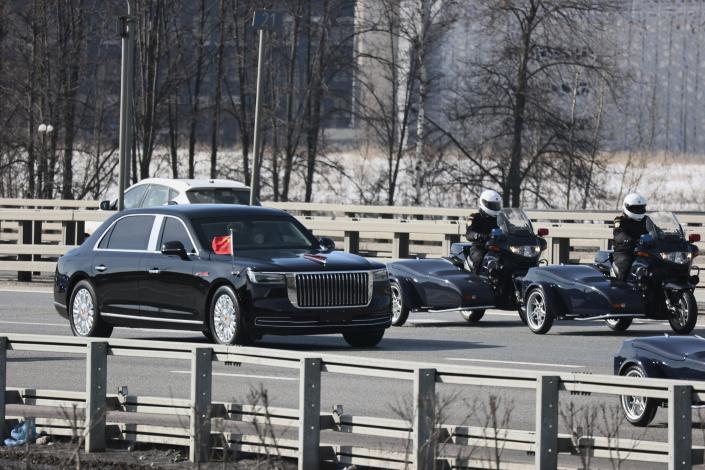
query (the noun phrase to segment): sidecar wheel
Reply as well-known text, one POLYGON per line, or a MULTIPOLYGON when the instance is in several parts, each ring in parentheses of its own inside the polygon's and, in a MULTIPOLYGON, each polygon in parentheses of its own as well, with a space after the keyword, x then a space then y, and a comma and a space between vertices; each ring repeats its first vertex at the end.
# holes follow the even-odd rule
MULTIPOLYGON (((620 398, 621 405, 626 418, 633 426, 644 427, 651 423, 655 417, 658 407, 655 399, 641 396, 636 396, 622 395, 620 398)), ((648 376, 642 367, 638 365, 631 365, 619 375, 623 376, 643 378, 648 376)))
POLYGON ((606 320, 607 325, 614 331, 625 331, 629 328, 632 323, 633 319, 631 318, 611 318, 606 320))
POLYGON ((698 312, 696 299, 691 291, 683 291, 678 293, 674 303, 676 308, 674 316, 669 318, 669 322, 674 332, 677 334, 685 335, 690 333, 696 325, 698 312))
POLYGON ((479 322, 483 317, 485 313, 485 309, 477 309, 479 310, 465 311, 461 311, 461 315, 466 322, 472 323, 479 322))
POLYGON ((544 334, 549 331, 552 326, 554 319, 554 313, 549 310, 544 293, 541 289, 536 288, 529 292, 526 303, 526 315, 527 325, 532 332, 536 334, 544 334))

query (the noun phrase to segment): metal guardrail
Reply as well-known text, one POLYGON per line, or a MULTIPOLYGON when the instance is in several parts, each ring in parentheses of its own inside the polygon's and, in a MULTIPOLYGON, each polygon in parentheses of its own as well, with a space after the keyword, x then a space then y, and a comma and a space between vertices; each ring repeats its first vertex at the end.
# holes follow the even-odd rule
MULTIPOLYGON (((380 258, 439 257, 447 254, 451 243, 462 240, 465 230, 465 220, 419 220, 362 218, 298 215, 299 220, 319 236, 329 236, 337 240, 344 251, 380 258)), ((0 245, 0 271, 19 271, 19 280, 31 280, 31 272, 53 272, 54 260, 59 254, 56 242, 67 249, 83 242, 86 223, 104 221, 113 212, 79 210, 43 209, 0 209, 0 240, 6 243, 0 245)), ((595 250, 609 248, 612 236, 611 222, 614 214, 591 212, 528 211, 536 225, 550 229, 547 251, 544 255, 550 264, 590 262, 595 250)), ((687 233, 705 232, 705 215, 687 214, 679 216, 687 233)), ((308 207, 323 209, 338 205, 313 204, 309 205, 297 204, 297 210, 309 212, 308 207)), ((0 207, 10 205, 9 201, 0 199, 0 207)), ((26 204, 26 200, 19 200, 15 204, 26 204)), ((705 243, 700 243, 700 248, 705 252, 705 243)), ((382 210, 378 207, 368 208, 373 211, 382 210)), ((702 263, 702 258, 697 258, 695 263, 702 263)), ((356 210, 359 206, 349 206, 356 210)))
POLYGON ((323 461, 386 468, 432 469, 435 458, 444 460, 454 468, 465 468, 468 464, 460 464, 471 452, 435 455, 432 451, 443 440, 466 450, 476 447, 493 446, 500 440, 505 449, 534 453, 534 463, 524 468, 556 469, 558 454, 576 452, 576 445, 569 435, 560 435, 558 431, 560 392, 609 395, 639 395, 667 400, 669 406, 668 423, 668 443, 620 439, 613 436, 579 436, 578 441, 595 457, 611 458, 616 452, 621 460, 668 463, 670 469, 684 469, 703 461, 705 448, 692 446, 691 405, 705 401, 705 383, 568 373, 561 373, 412 362, 329 354, 310 355, 292 351, 233 346, 208 346, 197 344, 122 339, 90 340, 71 337, 9 334, 0 337, 0 413, 0 432, 7 434, 6 420, 11 417, 36 419, 40 429, 55 434, 83 433, 86 452, 103 450, 110 439, 189 446, 191 461, 205 462, 218 441, 210 435, 219 431, 233 449, 249 452, 265 452, 264 446, 277 446, 281 454, 298 459, 300 469, 317 470, 323 461), (535 392, 536 429, 532 431, 494 429, 438 423, 437 384, 492 387, 535 392), (407 421, 321 412, 321 377, 323 373, 352 375, 401 380, 412 386, 414 417, 407 421), (270 408, 212 401, 213 362, 261 365, 299 370, 298 409, 270 408), (107 395, 108 355, 191 361, 190 399, 107 395), (33 351, 86 355, 86 392, 8 388, 6 369, 9 351, 33 351), (267 423, 289 429, 299 436, 273 442, 258 440, 233 424, 250 422, 267 423), (400 447, 381 450, 341 443, 352 435, 377 436, 404 441, 400 447), (69 424, 66 409, 75 405, 80 409, 73 430, 69 424))

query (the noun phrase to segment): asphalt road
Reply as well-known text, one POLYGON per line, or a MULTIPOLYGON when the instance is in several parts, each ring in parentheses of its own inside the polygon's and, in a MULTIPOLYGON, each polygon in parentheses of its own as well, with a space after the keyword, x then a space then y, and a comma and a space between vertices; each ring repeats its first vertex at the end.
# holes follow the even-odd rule
MULTIPOLYGON (((602 322, 557 322, 548 335, 533 335, 513 312, 489 311, 478 325, 469 325, 456 313, 432 314, 412 314, 408 326, 391 328, 377 349, 350 349, 340 336, 279 337, 267 336, 256 344, 262 347, 312 352, 322 351, 380 358, 538 370, 612 374, 612 354, 626 337, 655 335, 670 331, 667 323, 639 321, 624 334, 615 334, 602 322)), ((323 374, 322 410, 331 409, 335 405, 343 405, 346 412, 364 416, 397 417, 411 396, 411 383, 401 381, 323 374)), ((189 392, 189 362, 110 357, 108 362, 109 392, 116 391, 119 386, 128 385, 130 394, 186 398, 189 392)), ((214 367, 213 399, 246 402, 251 391, 260 387, 267 389, 272 406, 297 407, 298 371, 261 366, 219 366, 214 367)), ((506 427, 518 429, 533 429, 535 409, 533 393, 466 387, 439 386, 440 396, 450 400, 446 421, 456 424, 482 425, 486 419, 486 409, 490 394, 501 396, 501 411, 511 410, 506 427)), ((0 333, 18 333, 71 335, 68 323, 53 311, 51 293, 33 288, 0 285, 0 333)), ((8 386, 73 390, 83 390, 85 386, 84 361, 81 356, 10 352, 8 368, 8 386)), ((155 330, 136 330, 120 328, 113 333, 114 337, 206 343, 201 333, 155 330)), ((660 410, 653 425, 645 431, 634 428, 624 421, 619 436, 666 441, 666 410, 660 410)), ((561 395, 561 407, 573 401, 578 407, 606 403, 610 409, 617 405, 617 398, 578 397, 561 395)), ((704 436, 697 425, 693 437, 693 444, 705 445, 704 436)), ((695 334, 705 334, 704 323, 697 326, 695 334)), ((698 413, 694 412, 694 421, 699 423, 698 413)))

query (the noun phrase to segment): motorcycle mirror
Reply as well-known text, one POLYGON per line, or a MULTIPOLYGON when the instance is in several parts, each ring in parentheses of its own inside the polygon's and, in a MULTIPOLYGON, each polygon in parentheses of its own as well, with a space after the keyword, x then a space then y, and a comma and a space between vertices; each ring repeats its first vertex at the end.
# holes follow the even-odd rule
POLYGON ((549 229, 545 228, 539 228, 537 232, 537 233, 539 237, 543 237, 549 235, 549 229))
POLYGON ((689 235, 688 240, 691 243, 701 242, 701 238, 700 234, 693 233, 689 235))

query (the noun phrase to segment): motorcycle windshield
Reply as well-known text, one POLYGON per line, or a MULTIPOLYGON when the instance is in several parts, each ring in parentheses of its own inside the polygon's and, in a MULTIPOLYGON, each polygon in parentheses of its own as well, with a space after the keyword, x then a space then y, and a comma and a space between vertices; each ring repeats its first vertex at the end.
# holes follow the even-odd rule
POLYGON ((498 214, 497 219, 498 226, 506 235, 525 236, 533 235, 533 228, 530 220, 526 214, 522 209, 514 208, 505 208, 498 214))
POLYGON ((647 217, 646 224, 647 230, 652 237, 657 240, 668 240, 681 239, 685 238, 680 224, 674 213, 669 212, 656 212, 651 214, 647 217))

